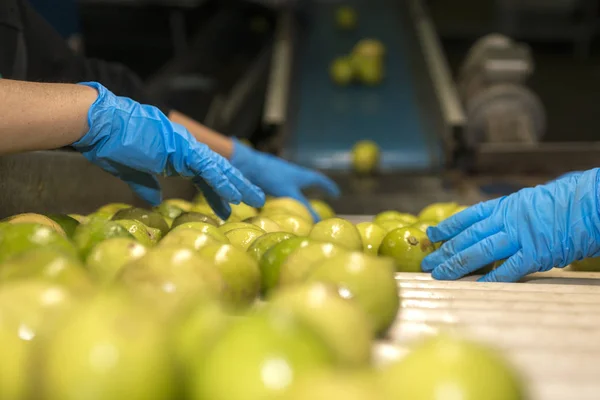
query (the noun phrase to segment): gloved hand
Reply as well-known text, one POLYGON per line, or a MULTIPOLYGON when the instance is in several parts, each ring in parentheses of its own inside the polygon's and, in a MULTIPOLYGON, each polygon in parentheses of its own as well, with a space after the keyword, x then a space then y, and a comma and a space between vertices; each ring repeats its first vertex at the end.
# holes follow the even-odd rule
POLYGON ((599 169, 593 169, 533 188, 523 189, 509 196, 478 204, 459 213, 442 222, 438 226, 429 228, 427 232, 430 239, 435 242, 446 241, 439 250, 431 254, 422 261, 422 269, 426 272, 431 271, 434 278, 448 280, 457 279, 496 260, 507 259, 501 266, 482 277, 480 281, 490 282, 494 281, 513 282, 530 273, 549 270, 554 267, 563 267, 574 261, 600 255, 600 248, 599 169))
POLYGON ((214 212, 225 220, 231 212, 230 203, 238 204, 242 201, 254 207, 261 207, 264 203, 264 193, 250 182, 224 158, 210 150, 208 146, 197 141, 183 126, 173 123, 159 110, 152 106, 140 104, 128 98, 116 96, 97 82, 81 83, 96 89, 100 95, 90 108, 88 114, 89 132, 71 146, 83 154, 88 160, 127 183, 137 195, 152 205, 158 205, 161 201, 161 190, 156 175, 173 176, 182 176, 190 179, 201 188, 214 212))
POLYGON ((318 188, 333 196, 339 196, 339 189, 333 181, 321 173, 295 165, 275 156, 254 150, 233 139, 234 146, 231 161, 232 165, 237 168, 252 182, 264 190, 266 194, 278 197, 292 197, 303 203, 311 212, 315 221, 319 221, 319 216, 312 208, 301 190, 312 186, 318 188))

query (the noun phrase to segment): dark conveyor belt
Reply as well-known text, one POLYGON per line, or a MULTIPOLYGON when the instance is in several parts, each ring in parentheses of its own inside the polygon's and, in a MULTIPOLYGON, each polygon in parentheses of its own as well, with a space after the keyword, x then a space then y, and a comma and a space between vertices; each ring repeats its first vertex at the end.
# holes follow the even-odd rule
POLYGON ((424 57, 418 50, 415 37, 408 34, 411 22, 408 7, 403 1, 383 0, 373 0, 367 1, 354 0, 345 2, 355 7, 359 15, 359 27, 354 31, 349 32, 339 31, 335 25, 335 4, 314 4, 310 11, 308 21, 297 34, 297 46, 292 86, 289 134, 286 146, 286 156, 300 164, 326 170, 348 170, 350 159, 350 149, 358 140, 371 139, 378 143, 382 151, 381 169, 385 171, 432 170, 441 164, 440 142, 424 120, 424 104, 420 104, 417 87, 421 82, 415 78, 414 64, 410 57, 424 57), (386 77, 382 84, 376 87, 364 87, 357 85, 346 87, 337 87, 329 78, 329 65, 334 58, 349 53, 354 45, 363 38, 373 38, 381 40, 387 48, 386 77))

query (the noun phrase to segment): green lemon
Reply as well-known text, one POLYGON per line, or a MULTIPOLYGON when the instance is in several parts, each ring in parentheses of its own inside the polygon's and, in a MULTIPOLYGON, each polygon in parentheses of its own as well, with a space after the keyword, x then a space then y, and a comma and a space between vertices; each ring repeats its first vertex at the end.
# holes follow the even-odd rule
POLYGON ((22 254, 34 249, 46 247, 52 248, 62 252, 71 257, 77 257, 77 250, 70 241, 53 229, 43 225, 31 223, 18 223, 3 227, 0 231, 0 263, 5 262, 11 258, 22 254))
POLYGON ((297 249, 304 247, 311 243, 312 241, 303 237, 294 237, 283 241, 275 245, 266 252, 261 259, 259 265, 261 270, 262 282, 262 288, 265 293, 267 293, 274 289, 278 284, 282 265, 289 255, 297 249))
POLYGON ((316 241, 331 242, 350 250, 362 250, 363 246, 360 234, 356 227, 349 221, 339 218, 329 218, 331 219, 324 220, 314 225, 308 237, 316 241))
POLYGON ((331 369, 333 362, 333 355, 321 338, 300 321, 285 313, 264 310, 240 320, 224 333, 197 367, 194 376, 194 390, 191 399, 232 400, 252 400, 267 399, 283 392, 298 379, 325 369, 331 369), (232 375, 236 377, 234 385, 231 380, 232 375))
POLYGON ((371 358, 373 335, 368 317, 356 302, 342 298, 338 292, 337 287, 321 283, 313 283, 281 289, 270 300, 270 305, 292 311, 317 333, 332 350, 341 366, 348 367, 359 367, 368 365, 371 358))
POLYGON ((131 238, 119 237, 106 240, 96 245, 89 254, 86 260, 86 266, 92 277, 97 281, 104 284, 111 283, 125 265, 144 256, 148 249, 142 244, 131 238))
POLYGON ((378 146, 375 142, 368 140, 362 140, 355 144, 352 149, 352 165, 355 172, 359 174, 370 174, 376 171, 379 165, 380 159, 380 151, 378 146))
POLYGON ((167 234, 169 230, 169 226, 162 215, 154 211, 144 210, 146 209, 132 207, 132 208, 123 209, 116 212, 111 219, 114 221, 126 219, 127 220, 137 220, 145 224, 146 226, 160 230, 163 236, 167 234))
POLYGON ((254 258, 258 263, 262 259, 263 255, 270 249, 277 244, 288 239, 295 237, 293 234, 285 232, 271 232, 263 235, 256 239, 247 250, 248 254, 254 258))
POLYGON ((346 298, 352 298, 363 310, 371 321, 371 327, 376 334, 383 334, 395 320, 399 307, 399 296, 394 274, 394 265, 392 260, 385 258, 370 256, 360 252, 343 252, 331 258, 326 259, 313 269, 308 278, 308 282, 323 282, 332 284, 337 286, 341 295, 346 298))
POLYGON ((425 232, 414 227, 406 227, 394 230, 388 233, 384 238, 379 249, 379 255, 393 258, 395 261, 398 272, 421 272, 421 263, 424 258, 435 250, 433 243, 428 238, 425 232))
POLYGON ((440 398, 440 393, 451 393, 452 398, 462 399, 511 400, 525 400, 527 396, 521 380, 513 369, 494 351, 482 345, 445 335, 441 335, 426 340, 419 344, 403 359, 382 372, 380 381, 381 389, 391 398, 420 400, 440 398))
POLYGON ((377 256, 380 245, 383 239, 387 233, 384 229, 377 225, 371 222, 363 222, 356 225, 357 229, 359 232, 363 245, 363 251, 367 254, 377 256))

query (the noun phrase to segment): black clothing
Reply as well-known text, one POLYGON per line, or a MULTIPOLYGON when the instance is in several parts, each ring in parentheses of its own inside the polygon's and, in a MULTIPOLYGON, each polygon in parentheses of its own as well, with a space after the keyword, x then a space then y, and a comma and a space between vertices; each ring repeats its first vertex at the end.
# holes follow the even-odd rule
POLYGON ((131 98, 141 103, 155 105, 168 115, 169 108, 153 99, 147 94, 140 78, 130 70, 120 64, 85 58, 71 50, 65 41, 32 7, 26 0, 0 0, 0 74, 3 78, 41 82, 75 83, 87 81, 97 81, 117 95, 131 98))

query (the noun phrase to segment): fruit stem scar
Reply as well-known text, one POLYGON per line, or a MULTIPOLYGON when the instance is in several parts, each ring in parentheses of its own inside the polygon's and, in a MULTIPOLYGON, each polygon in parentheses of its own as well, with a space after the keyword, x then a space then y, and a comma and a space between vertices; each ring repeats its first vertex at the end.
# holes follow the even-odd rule
POLYGON ((409 244, 413 245, 417 245, 419 244, 419 240, 414 236, 409 236, 407 240, 409 244))

